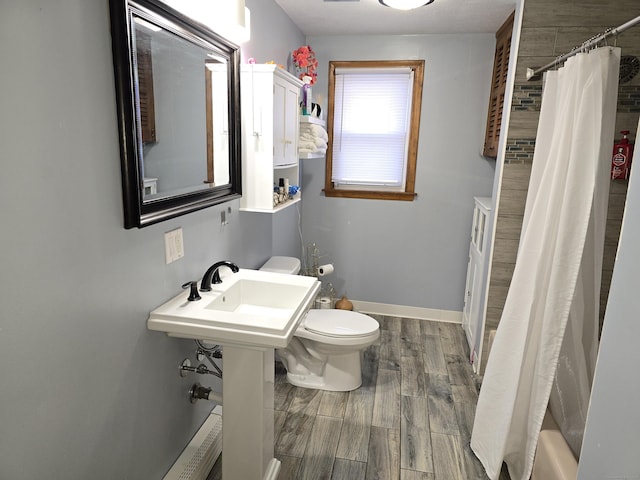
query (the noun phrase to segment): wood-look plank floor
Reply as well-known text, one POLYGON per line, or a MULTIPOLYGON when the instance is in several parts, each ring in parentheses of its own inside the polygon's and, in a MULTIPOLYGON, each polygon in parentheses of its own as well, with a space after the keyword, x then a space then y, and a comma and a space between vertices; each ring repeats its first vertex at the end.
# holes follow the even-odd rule
MULTIPOLYGON (((477 385, 468 360, 468 349, 461 325, 373 315, 381 325, 381 340, 363 352, 363 385, 353 392, 330 392, 293 387, 286 380, 286 372, 281 365, 276 367, 275 396, 275 455, 282 463, 278 480, 487 480, 484 469, 471 450, 469 444, 477 398, 477 385)), ((207 480, 221 479, 221 463, 220 458, 207 480)), ((505 470, 499 479, 510 480, 505 470)))

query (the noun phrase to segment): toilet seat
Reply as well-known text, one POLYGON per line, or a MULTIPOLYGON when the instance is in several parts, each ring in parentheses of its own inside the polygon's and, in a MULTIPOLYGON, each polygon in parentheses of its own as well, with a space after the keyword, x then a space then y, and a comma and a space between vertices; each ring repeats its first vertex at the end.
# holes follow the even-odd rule
POLYGON ((368 336, 374 333, 379 329, 379 325, 377 321, 366 315, 357 312, 341 310, 335 310, 313 309, 308 312, 304 322, 303 328, 309 332, 328 337, 341 338, 356 338, 368 336))

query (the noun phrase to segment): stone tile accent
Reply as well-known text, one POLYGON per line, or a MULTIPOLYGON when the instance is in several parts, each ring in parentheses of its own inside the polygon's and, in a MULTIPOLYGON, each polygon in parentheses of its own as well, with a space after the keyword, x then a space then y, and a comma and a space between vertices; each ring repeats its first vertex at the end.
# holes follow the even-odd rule
POLYGON ((514 88, 512 100, 512 111, 540 111, 542 94, 542 84, 529 84, 527 85, 515 85, 514 88))
POLYGON ((532 163, 535 144, 535 138, 509 138, 507 142, 505 158, 505 162, 510 163, 532 163))

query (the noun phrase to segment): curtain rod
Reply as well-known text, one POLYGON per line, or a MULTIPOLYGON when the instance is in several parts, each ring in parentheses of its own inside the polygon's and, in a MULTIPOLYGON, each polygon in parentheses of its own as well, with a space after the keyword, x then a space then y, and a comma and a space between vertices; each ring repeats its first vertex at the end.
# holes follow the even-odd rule
POLYGON ((587 41, 580 46, 575 48, 569 52, 555 59, 555 60, 544 66, 536 69, 532 68, 527 68, 526 79, 530 80, 549 69, 563 62, 569 58, 594 46, 611 36, 615 36, 632 27, 640 23, 640 16, 639 16, 615 28, 607 30, 607 31, 587 41))

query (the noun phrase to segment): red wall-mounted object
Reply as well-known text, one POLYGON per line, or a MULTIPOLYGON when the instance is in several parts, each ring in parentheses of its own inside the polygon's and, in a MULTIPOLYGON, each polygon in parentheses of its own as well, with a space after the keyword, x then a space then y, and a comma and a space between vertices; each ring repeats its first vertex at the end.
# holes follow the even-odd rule
POLYGON ((628 179, 633 153, 633 144, 629 142, 627 137, 629 130, 620 131, 624 137, 614 144, 611 169, 611 179, 628 179))

